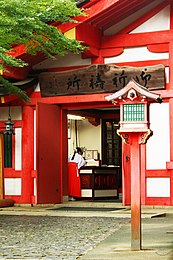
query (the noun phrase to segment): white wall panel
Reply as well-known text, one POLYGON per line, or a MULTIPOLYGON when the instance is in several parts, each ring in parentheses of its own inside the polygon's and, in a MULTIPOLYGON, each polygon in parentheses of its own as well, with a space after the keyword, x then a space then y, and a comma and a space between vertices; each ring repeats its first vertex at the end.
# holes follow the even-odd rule
POLYGON ((123 53, 120 55, 114 57, 106 58, 104 60, 106 64, 111 63, 129 62, 139 61, 152 60, 169 59, 169 53, 155 53, 148 51, 147 47, 136 47, 134 48, 125 48, 123 53))
POLYGON ((170 28, 170 6, 167 6, 158 13, 141 25, 132 31, 130 32, 132 33, 149 32, 165 30, 169 30, 170 28))
POLYGON ((5 188, 5 195, 21 195, 21 178, 5 178, 4 182, 5 181, 4 187, 5 185, 4 190, 5 188))
POLYGON ((90 65, 91 63, 91 59, 83 59, 82 60, 81 55, 70 53, 66 55, 62 57, 61 57, 57 55, 56 58, 57 58, 56 60, 52 60, 51 58, 44 60, 44 61, 37 64, 33 66, 33 69, 38 69, 55 68, 66 67, 75 66, 90 65))
POLYGON ((149 169, 166 169, 166 162, 171 160, 170 159, 170 138, 169 117, 169 103, 164 103, 160 104, 151 104, 150 107, 150 127, 153 132, 153 136, 151 136, 147 142, 146 149, 147 152, 146 157, 147 161, 146 168, 149 169))
POLYGON ((93 126, 88 120, 81 120, 83 121, 78 121, 78 136, 79 146, 84 147, 85 147, 89 150, 98 150, 99 153, 101 153, 101 125, 97 126, 93 126))
POLYGON ((169 83, 169 67, 165 67, 165 73, 166 83, 169 83))
POLYGON ((34 91, 35 92, 40 92, 40 87, 39 83, 38 83, 34 91))
POLYGON ((21 170, 22 160, 22 129, 20 128, 15 128, 15 170, 21 170))
POLYGON ((170 197, 170 178, 147 178, 147 184, 146 182, 147 188, 147 197, 170 197))

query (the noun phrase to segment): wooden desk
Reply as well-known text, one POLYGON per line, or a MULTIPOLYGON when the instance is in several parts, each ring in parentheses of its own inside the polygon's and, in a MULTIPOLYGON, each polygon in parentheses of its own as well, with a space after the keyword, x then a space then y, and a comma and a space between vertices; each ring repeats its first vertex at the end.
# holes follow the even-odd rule
POLYGON ((120 167, 118 166, 110 167, 106 167, 100 166, 102 167, 92 166, 85 166, 80 169, 81 190, 82 198, 93 198, 91 199, 98 198, 111 197, 118 198, 119 172, 120 167))

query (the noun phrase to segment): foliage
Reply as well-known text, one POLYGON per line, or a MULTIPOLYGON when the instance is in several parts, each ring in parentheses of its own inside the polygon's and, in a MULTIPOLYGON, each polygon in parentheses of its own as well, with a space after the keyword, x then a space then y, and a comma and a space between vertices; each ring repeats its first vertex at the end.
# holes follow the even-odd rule
MULTIPOLYGON (((5 71, 7 66, 22 67, 27 65, 22 59, 15 58, 16 54, 13 48, 16 45, 20 45, 25 44, 26 52, 32 55, 36 55, 38 52, 42 52, 48 57, 54 58, 54 55, 60 55, 62 56, 71 51, 75 53, 79 53, 84 50, 85 47, 77 40, 71 40, 66 37, 54 26, 51 25, 53 21, 62 23, 71 22, 76 22, 73 17, 84 15, 84 10, 77 8, 75 1, 71 0, 4 0, 0 0, 0 61, 1 59, 0 68, 1 71, 5 71)), ((0 77, 0 82, 3 81, 3 85, 9 89, 10 84, 11 86, 11 93, 17 92, 15 93, 23 96, 23 98, 29 100, 26 94, 10 83, 0 77)))

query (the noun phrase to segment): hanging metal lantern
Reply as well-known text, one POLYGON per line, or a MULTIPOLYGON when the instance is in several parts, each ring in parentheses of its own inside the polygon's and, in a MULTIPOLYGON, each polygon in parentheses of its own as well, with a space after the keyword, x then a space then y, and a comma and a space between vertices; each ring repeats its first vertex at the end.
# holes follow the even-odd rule
POLYGON ((4 134, 9 134, 10 135, 15 134, 14 127, 14 122, 11 121, 10 109, 10 105, 9 107, 9 112, 8 121, 5 122, 5 130, 4 134))

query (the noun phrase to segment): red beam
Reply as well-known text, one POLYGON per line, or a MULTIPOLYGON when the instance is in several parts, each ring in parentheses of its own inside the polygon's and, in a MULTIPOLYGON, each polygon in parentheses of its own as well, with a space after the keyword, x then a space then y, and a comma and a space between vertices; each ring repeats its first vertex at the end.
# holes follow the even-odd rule
POLYGON ((96 102, 97 103, 101 102, 105 102, 105 104, 109 103, 105 100, 105 96, 109 94, 108 93, 100 94, 82 95, 73 95, 64 97, 64 96, 47 97, 45 98, 41 97, 41 96, 40 92, 33 92, 30 98, 31 100, 32 105, 34 105, 38 102, 43 102, 49 104, 63 104, 83 102, 89 102, 89 104, 93 106, 94 105, 90 103, 92 102, 96 102))
POLYGON ((118 47, 130 47, 143 46, 151 44, 157 44, 168 43, 171 41, 173 41, 173 31, 171 30, 169 31, 149 32, 145 33, 127 34, 120 34, 112 36, 104 36, 102 37, 102 41, 101 48, 114 48, 115 46, 118 47))
POLYGON ((155 44, 147 45, 147 49, 151 52, 159 53, 168 52, 169 52, 169 44, 167 43, 163 43, 159 44, 155 44))
POLYGON ((98 48, 100 47, 102 32, 98 29, 94 27, 89 24, 85 23, 81 23, 83 24, 79 24, 76 30, 76 39, 80 41, 84 42, 84 44, 94 46, 92 47, 98 48))
POLYGON ((100 55, 104 57, 112 57, 117 56, 122 54, 124 50, 123 48, 113 48, 109 49, 101 49, 100 51, 100 55))

